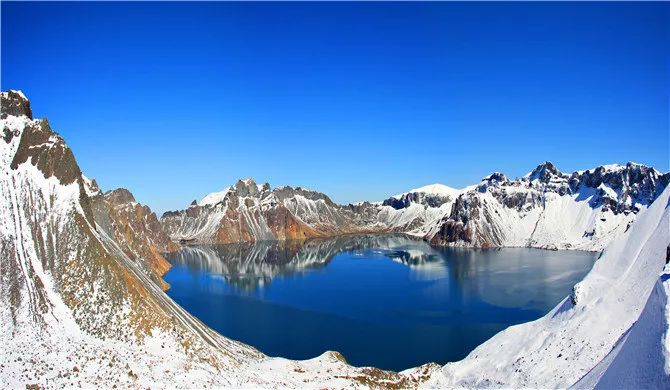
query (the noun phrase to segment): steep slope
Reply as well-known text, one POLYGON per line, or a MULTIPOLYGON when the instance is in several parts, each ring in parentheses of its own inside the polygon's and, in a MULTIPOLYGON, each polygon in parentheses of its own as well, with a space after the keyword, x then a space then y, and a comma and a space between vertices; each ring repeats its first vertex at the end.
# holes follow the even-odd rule
POLYGON ((45 120, 34 120, 27 99, 19 92, 11 91, 0 94, 2 110, 0 150, 0 310, 0 342, 3 347, 0 356, 0 388, 23 388, 28 386, 83 387, 170 387, 241 386, 292 387, 320 385, 350 387, 363 383, 411 386, 426 375, 428 368, 418 369, 408 376, 368 369, 359 369, 348 366, 339 355, 332 353, 304 362, 268 358, 252 348, 220 336, 192 317, 167 297, 150 275, 154 259, 142 257, 148 252, 140 248, 162 245, 161 238, 145 232, 137 236, 123 234, 126 229, 143 229, 156 224, 151 221, 141 226, 134 219, 122 216, 138 212, 151 216, 136 208, 125 191, 114 191, 102 197, 93 182, 83 177, 72 152, 45 120), (145 237, 147 242, 138 242, 136 237, 145 237))
POLYGON ((133 196, 128 190, 121 188, 103 194, 94 182, 85 179, 84 184, 98 228, 115 241, 123 251, 126 256, 137 263, 151 279, 166 290, 169 286, 160 278, 169 270, 170 266, 161 253, 170 252, 178 249, 178 245, 171 241, 160 224, 156 216, 148 206, 144 206, 136 202, 133 196))

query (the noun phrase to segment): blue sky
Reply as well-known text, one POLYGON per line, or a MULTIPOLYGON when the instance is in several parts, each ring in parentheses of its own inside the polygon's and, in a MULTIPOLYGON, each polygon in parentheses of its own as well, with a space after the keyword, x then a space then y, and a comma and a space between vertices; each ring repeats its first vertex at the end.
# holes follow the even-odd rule
POLYGON ((631 160, 669 170, 668 139, 670 68, 670 5, 661 3, 615 4, 591 3, 288 3, 2 3, 1 89, 21 89, 29 96, 36 117, 46 117, 72 148, 83 171, 107 189, 123 186, 158 211, 182 208, 194 199, 248 177, 274 185, 299 185, 328 193, 337 203, 382 199, 392 194, 437 181, 457 188, 473 183, 496 169, 516 178, 546 159, 566 171, 631 160))

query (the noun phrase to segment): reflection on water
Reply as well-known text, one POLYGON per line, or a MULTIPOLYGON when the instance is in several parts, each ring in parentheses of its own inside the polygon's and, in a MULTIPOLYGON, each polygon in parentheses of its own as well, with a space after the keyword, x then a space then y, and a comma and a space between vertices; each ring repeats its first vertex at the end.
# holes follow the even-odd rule
POLYGON ((520 248, 489 250, 432 247, 425 242, 398 235, 358 235, 305 241, 276 241, 227 245, 186 247, 166 256, 174 266, 164 278, 172 285, 168 294, 193 314, 223 334, 250 344, 269 354, 299 359, 313 357, 327 350, 339 350, 353 365, 369 365, 398 370, 432 361, 440 363, 461 359, 477 345, 507 326, 539 318, 557 304, 590 269, 596 259, 592 253, 565 251, 549 251, 520 248))
POLYGON ((185 266, 194 271, 220 275, 230 285, 246 290, 261 288, 271 282, 272 278, 281 275, 299 274, 326 266, 338 253, 348 252, 355 257, 386 257, 408 266, 416 273, 429 278, 431 273, 438 275, 446 272, 440 252, 423 241, 411 239, 402 235, 354 235, 324 239, 248 242, 236 244, 191 246, 183 247, 179 251, 167 254, 166 258, 174 265, 185 266))

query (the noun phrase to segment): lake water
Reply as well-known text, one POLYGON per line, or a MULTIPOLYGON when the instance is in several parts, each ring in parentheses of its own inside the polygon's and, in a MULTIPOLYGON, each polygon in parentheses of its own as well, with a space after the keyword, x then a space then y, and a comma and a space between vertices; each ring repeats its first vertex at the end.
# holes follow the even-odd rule
POLYGON ((435 248, 426 243, 395 235, 368 235, 304 241, 267 242, 227 245, 186 247, 166 256, 173 266, 164 278, 171 286, 168 295, 199 319, 225 336, 252 345, 268 355, 297 359, 312 358, 328 350, 340 351, 348 362, 356 366, 373 366, 397 371, 430 362, 444 363, 462 359, 478 345, 508 326, 537 319, 546 313, 571 292, 572 287, 588 273, 597 257, 595 253, 514 248, 490 250, 435 248))

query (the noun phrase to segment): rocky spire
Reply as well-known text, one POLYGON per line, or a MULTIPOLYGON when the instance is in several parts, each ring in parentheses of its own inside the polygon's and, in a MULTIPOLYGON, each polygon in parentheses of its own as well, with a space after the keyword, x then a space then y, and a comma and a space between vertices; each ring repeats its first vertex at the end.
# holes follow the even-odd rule
POLYGON ((558 170, 556 166, 552 162, 547 161, 537 166, 531 173, 526 176, 529 181, 537 180, 543 183, 548 183, 552 178, 557 177, 567 177, 562 172, 558 170))

